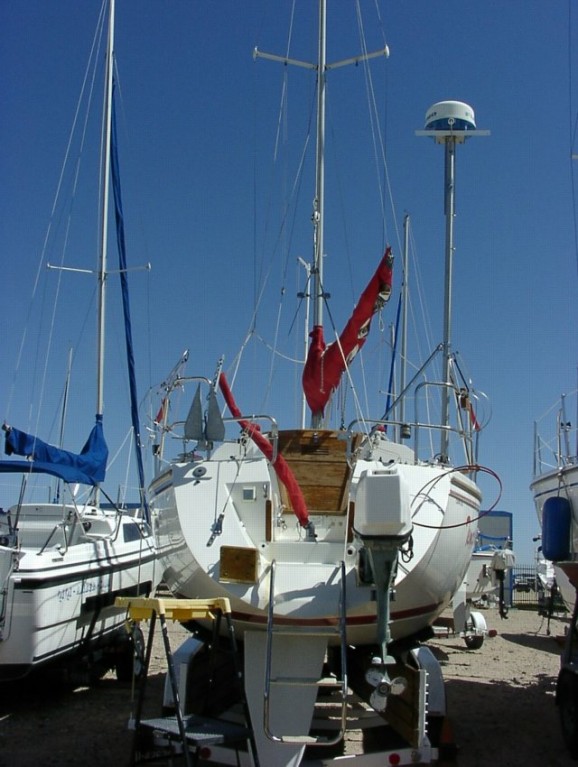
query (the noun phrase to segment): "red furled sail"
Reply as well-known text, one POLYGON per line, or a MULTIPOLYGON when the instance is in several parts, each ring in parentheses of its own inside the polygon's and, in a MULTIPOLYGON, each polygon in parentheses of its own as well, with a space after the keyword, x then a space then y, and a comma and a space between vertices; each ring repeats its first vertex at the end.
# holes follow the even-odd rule
MULTIPOLYGON (((293 510, 303 528, 308 528, 310 523, 306 504, 300 487, 291 469, 281 454, 278 453, 273 462, 273 446, 261 432, 259 426, 247 420, 239 420, 240 426, 247 431, 253 441, 269 461, 272 461, 275 471, 279 479, 285 486, 290 499, 293 510)), ((240 418, 241 413, 237 406, 225 376, 222 372, 219 377, 219 385, 228 407, 234 417, 240 418)))
POLYGON ((369 332, 371 320, 374 314, 384 306, 391 294, 393 270, 393 257, 388 246, 378 268, 363 292, 353 312, 338 341, 326 346, 322 326, 315 326, 310 333, 311 342, 303 374, 303 388, 308 405, 313 414, 323 414, 326 405, 333 392, 339 384, 342 374, 363 345, 369 332))

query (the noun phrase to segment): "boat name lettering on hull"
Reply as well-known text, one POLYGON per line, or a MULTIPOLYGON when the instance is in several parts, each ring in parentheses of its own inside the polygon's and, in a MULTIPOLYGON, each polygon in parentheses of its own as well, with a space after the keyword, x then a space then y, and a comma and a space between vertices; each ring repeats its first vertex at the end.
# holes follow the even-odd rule
POLYGON ((65 588, 59 590, 57 597, 59 602, 64 602, 76 597, 86 594, 91 594, 97 591, 97 583, 90 581, 86 582, 76 583, 65 588))

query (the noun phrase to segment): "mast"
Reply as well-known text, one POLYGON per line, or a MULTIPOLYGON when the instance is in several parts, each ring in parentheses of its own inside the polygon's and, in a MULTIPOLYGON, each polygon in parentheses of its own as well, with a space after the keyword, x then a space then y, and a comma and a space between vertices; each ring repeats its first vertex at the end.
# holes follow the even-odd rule
MULTIPOLYGON (((313 301, 313 326, 323 327, 323 304, 327 295, 324 290, 323 271, 324 242, 325 152, 325 96, 326 76, 327 70, 360 63, 381 56, 389 57, 389 50, 386 45, 381 49, 328 64, 326 57, 326 0, 319 0, 318 59, 316 64, 264 52, 254 48, 254 58, 263 58, 279 62, 285 65, 291 65, 317 71, 318 90, 317 97, 316 183, 312 217, 313 225, 313 262, 311 271, 313 279, 312 293, 313 301)), ((320 428, 322 421, 322 413, 311 413, 311 428, 320 428)))
MULTIPOLYGON (((309 328, 310 306, 311 293, 310 290, 310 280, 312 267, 299 256, 298 261, 303 267, 306 273, 305 290, 303 293, 299 293, 298 297, 305 300, 304 338, 304 364, 306 363, 309 343, 309 328)), ((301 428, 305 430, 307 405, 304 391, 302 395, 301 418, 301 428)))
POLYGON ((326 0, 320 0, 319 7, 319 31, 317 72, 318 76, 316 161, 316 184, 313 208, 314 242, 314 262, 313 266, 314 306, 313 323, 317 326, 323 326, 323 260, 324 238, 324 186, 325 114, 326 55, 326 0))
POLYGON ((101 174, 102 190, 100 236, 100 249, 98 273, 97 380, 96 415, 102 418, 104 406, 104 390, 103 386, 104 374, 105 332, 105 294, 107 261, 108 217, 109 199, 112 114, 113 68, 115 6, 115 0, 110 0, 109 11, 109 19, 104 98, 103 123, 102 168, 101 174))
POLYGON ((467 104, 457 101, 443 101, 435 104, 426 111, 425 130, 416 132, 416 136, 432 136, 437 144, 445 144, 445 167, 444 212, 446 221, 445 238, 445 271, 443 337, 442 345, 444 362, 442 395, 440 461, 446 464, 449 460, 449 430, 450 420, 449 415, 451 391, 451 372, 452 290, 454 239, 455 195, 455 177, 456 145, 464 142, 468 137, 489 135, 489 131, 476 129, 474 110, 467 104))
MULTIPOLYGON (((112 116, 113 57, 114 41, 115 0, 110 0, 107 50, 104 93, 102 159, 101 181, 102 187, 99 264, 97 277, 98 283, 97 349, 96 394, 96 419, 102 421, 104 406, 104 366, 105 344, 105 297, 107 258, 109 190, 112 116)), ((98 504, 99 490, 98 484, 95 488, 94 502, 98 504)))
MULTIPOLYGON (((403 264, 402 299, 402 327, 401 350, 400 387, 400 392, 404 392, 406 386, 407 362, 407 325, 408 303, 408 266, 410 217, 407 213, 404 219, 404 241, 403 264)), ((400 402, 400 409, 399 420, 403 425, 405 422, 405 398, 403 396, 400 402)))
MULTIPOLYGON (((319 7, 319 27, 318 60, 317 70, 318 74, 317 123, 316 168, 316 185, 313 209, 314 242, 313 287, 314 304, 313 321, 314 326, 323 326, 323 306, 324 298, 323 283, 324 215, 324 193, 325 173, 324 160, 325 138, 325 94, 326 72, 326 0, 320 0, 319 7)), ((321 425, 322 417, 321 413, 311 413, 311 428, 317 428, 321 425)))

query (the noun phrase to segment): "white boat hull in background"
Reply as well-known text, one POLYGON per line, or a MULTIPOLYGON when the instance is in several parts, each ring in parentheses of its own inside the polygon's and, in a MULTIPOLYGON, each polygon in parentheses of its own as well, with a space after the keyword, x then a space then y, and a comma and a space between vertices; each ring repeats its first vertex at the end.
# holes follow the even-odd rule
MULTIPOLYGON (((83 521, 63 523, 63 505, 46 505, 22 506, 19 520, 17 545, 0 545, 0 567, 2 578, 2 595, 0 605, 0 680, 18 679, 36 669, 54 666, 74 672, 85 670, 90 680, 96 678, 119 663, 132 661, 132 649, 129 645, 124 611, 114 607, 115 596, 148 595, 155 589, 160 577, 152 536, 142 521, 123 513, 119 519, 115 513, 94 509, 81 516, 83 521)), ((10 544, 5 520, 0 520, 0 541, 10 544)))
MULTIPOLYGON (((564 466, 558 470, 552 470, 544 473, 535 478, 531 485, 535 505, 540 525, 542 525, 543 511, 545 502, 550 498, 564 497, 568 499, 572 513, 570 552, 578 552, 578 464, 564 466)), ((556 576, 556 583, 566 607, 571 611, 576 600, 576 590, 562 569, 554 562, 554 569, 556 576)))

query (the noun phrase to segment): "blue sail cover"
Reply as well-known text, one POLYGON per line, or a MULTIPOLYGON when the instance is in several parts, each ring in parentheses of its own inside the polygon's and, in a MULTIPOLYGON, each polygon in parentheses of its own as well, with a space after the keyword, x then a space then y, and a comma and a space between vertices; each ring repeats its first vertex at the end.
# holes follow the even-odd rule
POLYGON ((36 437, 12 427, 7 428, 5 440, 5 453, 10 456, 14 454, 28 457, 28 461, 0 460, 0 472, 20 472, 45 473, 59 478, 69 483, 79 483, 94 486, 105 479, 108 449, 104 438, 102 416, 97 416, 95 424, 80 454, 70 452, 44 442, 36 437))
POLYGON ((126 246, 120 177, 120 169, 118 155, 115 97, 116 82, 114 83, 112 104, 111 169, 115 208, 115 216, 121 289, 125 329, 125 340, 129 381, 131 408, 131 418, 136 445, 136 453, 141 501, 144 511, 145 520, 150 522, 150 512, 145 491, 145 481, 140 422, 138 411, 138 402, 130 305, 128 284, 126 246))

